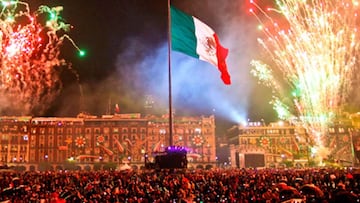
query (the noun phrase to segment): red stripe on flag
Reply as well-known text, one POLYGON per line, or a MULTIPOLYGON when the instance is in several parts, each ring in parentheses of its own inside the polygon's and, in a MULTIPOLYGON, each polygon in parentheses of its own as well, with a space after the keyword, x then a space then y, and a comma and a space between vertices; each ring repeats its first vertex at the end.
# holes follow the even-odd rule
POLYGON ((217 51, 216 52, 218 64, 218 68, 221 73, 221 78, 225 84, 229 85, 231 82, 230 76, 227 69, 226 58, 228 54, 228 49, 224 48, 220 43, 219 39, 216 33, 214 33, 215 43, 216 41, 216 47, 217 51))

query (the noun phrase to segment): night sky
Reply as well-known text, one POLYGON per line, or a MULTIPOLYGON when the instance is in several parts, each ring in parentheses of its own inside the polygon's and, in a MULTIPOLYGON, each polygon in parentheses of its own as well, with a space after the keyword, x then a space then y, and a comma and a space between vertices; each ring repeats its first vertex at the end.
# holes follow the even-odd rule
MULTIPOLYGON (((67 61, 72 64, 73 71, 64 71, 62 75, 64 87, 59 97, 44 115, 37 116, 75 116, 80 112, 86 112, 93 115, 102 115, 108 113, 109 108, 113 112, 115 104, 119 105, 121 113, 141 113, 146 112, 144 106, 146 98, 152 98, 154 102, 153 111, 157 113, 166 113, 168 106, 168 60, 167 37, 167 0, 162 0, 44 0, 40 1, 28 1, 35 9, 37 5, 64 6, 62 16, 65 21, 73 26, 69 34, 78 46, 87 52, 86 57, 78 57, 75 48, 68 42, 64 43, 62 54, 67 61)), ((257 83, 257 79, 250 74, 250 61, 261 57, 261 49, 257 43, 256 38, 261 34, 257 29, 257 20, 248 13, 244 0, 224 0, 220 1, 208 0, 173 0, 172 4, 187 13, 195 16, 214 29, 218 35, 223 46, 229 49, 227 63, 232 82, 230 86, 224 85, 220 77, 220 73, 217 68, 207 63, 173 51, 171 52, 172 82, 172 96, 175 115, 207 116, 214 115, 229 126, 247 119, 271 121, 276 116, 269 102, 271 98, 271 90, 257 83)))

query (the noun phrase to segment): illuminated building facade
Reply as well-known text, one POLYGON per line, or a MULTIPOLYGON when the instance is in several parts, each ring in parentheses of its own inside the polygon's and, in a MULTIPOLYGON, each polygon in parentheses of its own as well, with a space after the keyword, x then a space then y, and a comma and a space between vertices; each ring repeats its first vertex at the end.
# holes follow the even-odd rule
MULTIPOLYGON (((205 117, 201 117, 175 117, 173 120, 173 145, 178 146, 183 146, 187 148, 188 154, 188 158, 190 162, 216 162, 216 151, 215 128, 215 116, 205 117)), ((161 151, 163 147, 168 145, 170 138, 168 118, 164 117, 159 117, 152 116, 148 117, 148 121, 149 119, 148 128, 148 145, 147 152, 156 151, 161 151)))
POLYGON ((342 165, 350 166, 354 166, 357 162, 354 151, 355 149, 354 142, 355 144, 358 137, 356 131, 354 127, 349 119, 344 120, 340 120, 330 125, 328 129, 328 133, 325 139, 325 145, 329 151, 328 150, 328 155, 329 159, 334 161, 342 165))
POLYGON ((271 123, 270 125, 266 125, 262 122, 249 122, 246 126, 238 125, 239 136, 238 134, 239 144, 230 146, 231 153, 231 160, 232 166, 243 168, 246 167, 277 167, 285 161, 287 160, 291 160, 296 156, 301 154, 306 156, 308 149, 304 137, 306 137, 306 131, 302 128, 282 122, 276 123, 271 123))
POLYGON ((29 163, 50 162, 61 163, 69 157, 70 157, 72 153, 75 153, 75 149, 73 146, 73 138, 75 138, 82 135, 84 127, 84 123, 83 119, 71 118, 41 118, 37 117, 31 119, 29 142, 29 163))
POLYGON ((11 163, 15 162, 24 163, 29 161, 29 147, 30 127, 31 117, 0 117, 0 159, 2 163, 11 163))
MULTIPOLYGON (((61 117, 3 117, 0 121, 0 156, 2 163, 18 163, 22 162, 30 164, 47 163, 57 165, 70 161, 74 163, 84 164, 100 162, 114 162, 119 163, 123 161, 129 161, 133 163, 144 163, 144 154, 151 155, 155 151, 160 151, 169 145, 169 120, 163 116, 151 116, 141 117, 141 114, 124 114, 106 115, 101 117, 81 115, 75 118, 61 117)), ((181 117, 173 119, 173 144, 186 147, 189 153, 189 160, 193 162, 215 162, 216 157, 215 132, 215 119, 213 115, 209 117, 181 117)))
POLYGON ((300 167, 310 165, 309 160, 316 160, 316 153, 325 153, 328 161, 343 165, 354 165, 355 161, 353 151, 353 143, 354 129, 349 120, 346 119, 341 121, 337 121, 328 126, 327 133, 323 138, 324 147, 323 151, 315 151, 308 136, 312 136, 303 127, 294 125, 284 122, 271 123, 267 126, 262 122, 250 122, 246 125, 239 125, 237 130, 238 132, 238 143, 230 145, 230 154, 232 167, 238 167, 242 168, 249 167, 282 167, 291 166, 300 167))

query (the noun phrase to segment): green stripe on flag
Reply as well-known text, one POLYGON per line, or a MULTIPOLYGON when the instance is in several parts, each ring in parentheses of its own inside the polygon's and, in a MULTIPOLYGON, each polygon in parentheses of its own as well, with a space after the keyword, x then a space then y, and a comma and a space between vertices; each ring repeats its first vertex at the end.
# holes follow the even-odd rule
POLYGON ((196 53, 197 39, 195 35, 195 27, 193 19, 193 17, 188 15, 177 9, 172 6, 171 7, 171 36, 172 50, 178 51, 194 57, 199 59, 199 55, 196 53))

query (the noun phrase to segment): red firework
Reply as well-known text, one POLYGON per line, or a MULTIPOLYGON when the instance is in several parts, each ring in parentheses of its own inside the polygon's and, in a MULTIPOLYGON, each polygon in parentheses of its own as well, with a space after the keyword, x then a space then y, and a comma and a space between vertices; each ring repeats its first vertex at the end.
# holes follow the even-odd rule
POLYGON ((18 1, 5 1, 1 3, 3 7, 0 16, 0 58, 1 62, 0 69, 0 91, 2 107, 1 111, 16 114, 41 114, 53 101, 59 93, 62 87, 59 75, 61 68, 71 68, 63 59, 59 58, 60 52, 60 48, 65 38, 67 39, 79 50, 72 40, 66 35, 59 35, 60 32, 69 31, 70 25, 64 23, 59 16, 62 7, 51 8, 44 6, 40 6, 36 12, 30 13, 29 7, 26 3, 18 1), (45 16, 49 16, 49 19, 44 21, 45 16))

